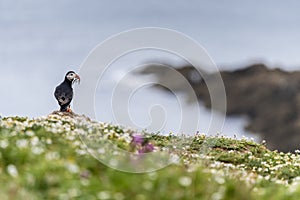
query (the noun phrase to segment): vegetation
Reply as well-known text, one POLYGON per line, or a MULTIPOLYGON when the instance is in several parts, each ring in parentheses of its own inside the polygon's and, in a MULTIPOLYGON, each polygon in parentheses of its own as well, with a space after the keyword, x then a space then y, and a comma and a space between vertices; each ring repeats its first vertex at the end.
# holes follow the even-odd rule
POLYGON ((126 128, 105 123, 94 122, 83 116, 71 115, 64 115, 60 113, 55 113, 45 117, 31 119, 20 117, 10 117, 0 118, 0 199, 114 199, 118 200, 127 199, 217 199, 298 199, 300 194, 300 160, 299 151, 292 153, 285 153, 267 150, 263 145, 244 139, 240 140, 218 136, 213 137, 197 134, 191 137, 170 135, 164 136, 158 134, 140 133, 126 128), (157 160, 150 160, 142 159, 148 155, 164 153, 170 156, 157 160), (130 169, 124 161, 118 163, 124 156, 131 165, 130 169), (142 172, 144 171, 148 173, 130 173, 121 171, 142 172), (144 166, 140 168, 140 161, 144 166), (122 169, 120 171, 112 168, 122 169))

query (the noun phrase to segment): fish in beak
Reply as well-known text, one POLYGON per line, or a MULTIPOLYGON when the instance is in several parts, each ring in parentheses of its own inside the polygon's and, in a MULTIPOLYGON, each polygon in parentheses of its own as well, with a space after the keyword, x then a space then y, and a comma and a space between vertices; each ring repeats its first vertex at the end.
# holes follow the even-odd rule
POLYGON ((80 83, 80 78, 78 74, 76 74, 74 80, 74 82, 78 82, 79 85, 80 83))

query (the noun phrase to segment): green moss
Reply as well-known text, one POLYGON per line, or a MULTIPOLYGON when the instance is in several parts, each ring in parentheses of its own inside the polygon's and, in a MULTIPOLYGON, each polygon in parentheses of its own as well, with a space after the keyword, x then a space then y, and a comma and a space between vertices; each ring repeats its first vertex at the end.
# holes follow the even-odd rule
POLYGON ((139 174, 126 173, 114 170, 104 165, 88 153, 79 135, 83 133, 87 140, 99 142, 98 144, 110 142, 127 151, 135 151, 131 146, 130 135, 137 132, 135 131, 105 123, 94 122, 87 120, 82 124, 68 116, 52 115, 46 118, 31 119, 20 117, 0 118, 0 199, 151 199, 256 199, 298 199, 300 192, 300 155, 270 151, 264 146, 248 140, 240 140, 218 136, 214 137, 208 137, 204 135, 197 135, 192 137, 171 135, 165 136, 143 132, 149 141, 156 147, 156 151, 164 151, 181 158, 180 161, 154 172, 139 174))

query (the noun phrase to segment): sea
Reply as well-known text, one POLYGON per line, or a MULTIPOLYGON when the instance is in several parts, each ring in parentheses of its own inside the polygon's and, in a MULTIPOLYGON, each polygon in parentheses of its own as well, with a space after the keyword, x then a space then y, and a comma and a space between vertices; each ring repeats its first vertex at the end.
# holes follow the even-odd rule
MULTIPOLYGON (((216 65, 219 70, 234 70, 252 63, 263 62, 271 68, 281 68, 288 71, 300 70, 300 17, 299 12, 300 2, 295 0, 288 1, 258 0, 249 1, 229 0, 225 2, 207 0, 203 1, 194 1, 166 0, 162 1, 106 0, 92 0, 88 1, 72 0, 59 1, 33 0, 0 0, 0 84, 0 116, 27 116, 33 118, 46 115, 59 108, 53 96, 54 89, 63 79, 66 72, 70 70, 80 71, 86 59, 97 45, 116 34, 137 28, 156 27, 177 31, 191 38, 203 47, 216 65)), ((155 76, 142 76, 127 72, 143 65, 148 60, 184 64, 185 60, 172 54, 156 50, 141 50, 120 57, 110 64, 110 68, 99 80, 95 92, 95 102, 94 107, 96 120, 118 124, 127 127, 133 126, 137 131, 144 130, 165 134, 174 133, 194 133, 216 134, 239 138, 246 137, 261 140, 257 134, 246 132, 243 127, 247 125, 247 119, 243 117, 226 117, 221 113, 209 110, 200 103, 196 105, 189 103, 184 96, 167 93, 147 85, 138 86, 142 81, 155 82, 155 76), (127 93, 118 95, 117 104, 113 104, 114 88, 126 76, 128 81, 124 82, 124 88, 136 88, 129 98, 127 93), (214 132, 210 132, 212 121, 218 121, 218 127, 213 127, 214 132)), ((81 85, 75 85, 75 94, 81 85)), ((82 85, 89 77, 84 77, 82 85)), ((107 55, 113 49, 108 48, 107 55)), ((124 45, 120 42, 120 48, 124 45)))

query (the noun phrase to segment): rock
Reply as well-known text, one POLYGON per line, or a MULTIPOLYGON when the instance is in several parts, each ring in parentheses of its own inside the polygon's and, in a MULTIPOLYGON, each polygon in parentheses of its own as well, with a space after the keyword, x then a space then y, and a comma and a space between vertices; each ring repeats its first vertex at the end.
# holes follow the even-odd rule
POLYGON ((47 116, 56 116, 54 115, 61 117, 67 117, 80 119, 88 121, 90 121, 92 120, 88 117, 84 115, 79 115, 73 112, 74 111, 70 112, 54 111, 47 116))
MULTIPOLYGON (((262 139, 267 141, 267 147, 271 149, 287 152, 300 148, 300 72, 296 71, 292 72, 287 72, 280 69, 270 69, 263 64, 255 64, 233 71, 220 71, 225 86, 227 99, 227 115, 232 116, 245 116, 249 118, 249 123, 245 128, 250 132, 255 133, 260 135, 262 139)), ((205 106, 210 107, 210 97, 205 83, 198 72, 191 66, 183 66, 176 69, 186 77, 196 92, 198 99, 204 102, 205 106)), ((140 73, 151 72, 152 65, 148 67, 140 73)), ((156 76, 161 81, 162 77, 156 76)), ((214 73, 208 76, 214 77, 214 73)), ((177 87, 178 90, 183 87, 177 87)), ((184 93, 186 91, 180 91, 184 93)), ((170 76, 168 79, 171 80, 170 76)))

